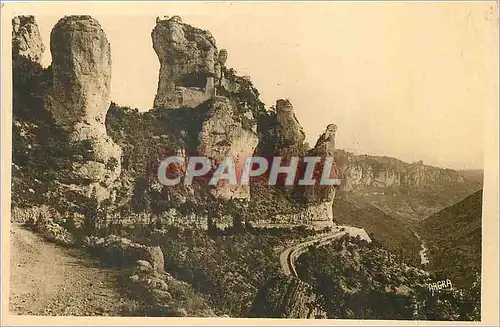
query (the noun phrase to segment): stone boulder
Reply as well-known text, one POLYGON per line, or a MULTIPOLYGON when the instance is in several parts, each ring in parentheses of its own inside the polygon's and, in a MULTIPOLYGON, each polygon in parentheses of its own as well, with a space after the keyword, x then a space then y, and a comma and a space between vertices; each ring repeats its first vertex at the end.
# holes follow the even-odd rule
POLYGON ((111 264, 119 266, 129 266, 133 264, 142 265, 137 261, 145 261, 149 263, 155 272, 162 273, 164 272, 164 260, 163 253, 159 246, 148 246, 136 243, 126 238, 119 237, 114 235, 110 235, 105 238, 100 238, 93 236, 86 237, 84 240, 84 245, 93 250, 106 261, 111 264))
MULTIPOLYGON (((198 317, 214 317, 215 315, 213 311, 205 300, 195 293, 193 289, 187 284, 176 279, 168 273, 162 273, 147 271, 124 269, 118 278, 122 286, 130 296, 139 300, 142 305, 141 312, 147 316, 168 316, 181 317, 185 316, 198 317)), ((141 262, 136 264, 142 269, 147 266, 147 263, 141 262)))
MULTIPOLYGON (((213 101, 203 123, 201 131, 198 137, 200 144, 198 150, 200 154, 209 158, 214 163, 221 163, 225 157, 230 157, 234 159, 235 168, 237 176, 240 176, 246 159, 252 156, 258 143, 258 138, 256 128, 256 123, 250 110, 242 113, 236 103, 230 102, 226 97, 216 97, 213 101)), ((213 189, 213 193, 217 198, 229 199, 233 198, 242 199, 248 199, 250 195, 250 189, 248 185, 230 185, 222 181, 213 189)))
MULTIPOLYGON (((191 26, 182 22, 178 15, 171 18, 157 18, 156 25, 151 34, 154 49, 160 62, 160 68, 158 86, 154 104, 154 108, 168 108, 195 107, 209 99, 215 96, 215 87, 220 71, 219 57, 214 37, 209 32, 191 26)), ((222 54, 220 60, 226 62, 222 57, 227 57, 227 52, 222 54)))

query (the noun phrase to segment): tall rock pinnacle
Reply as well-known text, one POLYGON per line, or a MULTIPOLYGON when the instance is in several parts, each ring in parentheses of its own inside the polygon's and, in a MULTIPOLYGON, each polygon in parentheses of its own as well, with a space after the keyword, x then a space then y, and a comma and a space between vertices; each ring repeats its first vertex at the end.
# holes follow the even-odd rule
POLYGON ((12 53, 14 62, 20 58, 24 58, 30 61, 39 63, 45 48, 41 38, 38 26, 33 16, 17 16, 12 19, 12 53))
MULTIPOLYGON (((220 61, 214 38, 209 32, 191 26, 182 22, 178 15, 168 19, 157 18, 156 25, 151 34, 154 49, 160 62, 160 68, 157 92, 154 102, 154 107, 168 108, 195 107, 209 99, 215 96, 215 86, 220 74, 220 61)), ((227 56, 227 52, 221 55, 222 59, 227 56)))
POLYGON ((109 196, 104 185, 108 186, 119 176, 121 168, 121 148, 113 142, 106 132, 105 119, 110 103, 111 63, 110 45, 103 30, 97 21, 89 16, 66 16, 59 21, 52 30, 50 43, 52 56, 53 88, 51 96, 48 100, 48 105, 57 124, 68 132, 71 142, 86 141, 91 145, 92 160, 74 163, 73 170, 77 180, 85 180, 84 184, 92 187, 86 191, 97 193, 97 197, 103 199, 109 196))
POLYGON ((103 30, 97 21, 89 16, 68 16, 61 19, 52 30, 50 43, 53 62, 52 63, 54 88, 53 101, 53 115, 58 124, 71 130, 75 124, 81 122, 103 128, 106 114, 110 104, 111 60, 110 45, 103 30))
POLYGON ((21 115, 32 115, 39 112, 44 106, 44 99, 46 91, 46 84, 50 81, 50 77, 46 70, 44 70, 40 63, 45 47, 41 38, 38 26, 33 16, 17 16, 12 19, 12 57, 13 105, 13 112, 14 116, 21 115))
POLYGON ((276 101, 276 110, 277 120, 275 153, 281 155, 299 155, 302 149, 305 136, 304 132, 294 113, 293 105, 286 99, 280 99, 276 101))
MULTIPOLYGON (((329 185, 320 185, 319 183, 313 186, 307 186, 303 188, 303 194, 304 198, 308 204, 308 210, 312 217, 316 217, 316 223, 320 222, 329 223, 333 222, 333 203, 335 196, 337 186, 329 185)), ((332 179, 337 178, 335 165, 330 166, 332 167, 325 166, 325 158, 333 158, 335 153, 335 135, 337 128, 333 123, 327 126, 325 131, 318 139, 314 148, 308 151, 308 156, 324 158, 317 165, 317 172, 323 172, 323 167, 330 168, 330 173, 328 178, 332 179)))
POLYGON ((315 152, 321 154, 325 156, 331 156, 333 157, 335 149, 335 139, 337 128, 336 124, 329 124, 326 129, 324 133, 319 137, 313 150, 315 152))

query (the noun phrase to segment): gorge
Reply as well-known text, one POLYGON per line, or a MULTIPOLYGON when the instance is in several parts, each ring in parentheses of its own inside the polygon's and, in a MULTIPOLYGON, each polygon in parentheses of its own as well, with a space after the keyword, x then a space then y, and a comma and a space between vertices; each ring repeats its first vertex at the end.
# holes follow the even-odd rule
MULTIPOLYGON (((218 48, 211 33, 184 23, 179 16, 157 18, 151 34, 152 46, 160 65, 156 96, 149 111, 143 112, 114 103, 111 98, 112 47, 98 21, 90 16, 64 16, 53 28, 50 41, 52 64, 44 69, 39 61, 45 49, 34 16, 18 16, 13 19, 13 125, 12 186, 11 221, 29 226, 55 243, 71 247, 82 247, 107 264, 120 267, 122 287, 141 301, 135 313, 140 315, 310 318, 383 317, 388 313, 375 310, 361 313, 352 311, 358 298, 369 299, 371 307, 387 297, 407 303, 427 303, 421 288, 430 277, 419 258, 420 242, 415 230, 425 237, 419 228, 427 219, 481 188, 482 182, 453 170, 429 166, 420 162, 408 163, 389 157, 352 154, 336 147, 335 137, 343 128, 327 121, 313 148, 305 142, 305 134, 289 99, 278 99, 272 108, 266 108, 251 80, 227 66, 228 50, 218 48), (283 164, 297 157, 298 179, 306 174, 308 158, 319 158, 318 168, 329 166, 327 158, 334 158, 332 179, 340 180, 340 184, 287 185, 277 177, 277 185, 259 182, 259 176, 251 176, 248 184, 207 183, 196 176, 191 184, 164 185, 157 175, 164 159, 172 156, 180 159, 168 166, 175 174, 186 175, 191 158, 205 157, 212 174, 225 157, 234 158, 234 167, 244 167, 248 157, 281 158, 283 164), (282 272, 279 257, 286 249, 295 250, 297 271, 291 276, 282 272), (319 280, 324 281, 334 295, 325 295, 319 280), (333 263, 325 259, 332 256, 343 259, 333 263), (348 303, 338 311, 334 305, 348 303)), ((406 307, 397 314, 404 318, 413 317, 406 307)), ((455 317, 451 308, 439 317, 455 317)), ((435 307, 429 307, 425 314, 431 316, 435 307)))

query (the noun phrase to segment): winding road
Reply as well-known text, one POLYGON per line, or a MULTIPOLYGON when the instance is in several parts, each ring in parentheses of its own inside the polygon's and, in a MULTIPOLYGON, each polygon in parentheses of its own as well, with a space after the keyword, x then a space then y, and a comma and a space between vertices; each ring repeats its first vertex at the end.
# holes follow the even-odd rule
POLYGON ((298 277, 295 267, 295 261, 302 253, 307 252, 309 247, 313 245, 319 246, 323 246, 329 243, 333 240, 347 234, 353 237, 360 236, 360 238, 371 242, 371 240, 364 229, 350 226, 339 226, 332 227, 335 229, 329 234, 323 234, 311 239, 294 245, 281 252, 280 257, 280 263, 285 275, 294 277, 298 277))

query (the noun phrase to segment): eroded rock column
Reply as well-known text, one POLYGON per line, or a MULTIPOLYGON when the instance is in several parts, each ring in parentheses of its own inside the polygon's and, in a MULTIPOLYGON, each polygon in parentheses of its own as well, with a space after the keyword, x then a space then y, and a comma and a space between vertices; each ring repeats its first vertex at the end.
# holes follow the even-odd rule
POLYGON ((45 47, 41 38, 38 26, 36 23, 34 16, 17 16, 12 19, 12 53, 14 62, 21 58, 25 58, 27 60, 40 63, 45 47))
MULTIPOLYGON (((305 186, 304 189, 303 196, 308 204, 305 215, 309 217, 308 220, 314 224, 331 224, 333 221, 333 203, 335 196, 337 186, 331 185, 320 185, 319 181, 313 186, 305 186)), ((330 168, 326 163, 326 158, 334 158, 335 150, 335 136, 337 129, 337 125, 331 124, 327 126, 325 131, 318 139, 314 148, 308 152, 308 156, 313 157, 319 157, 323 159, 317 165, 321 174, 323 171, 323 167, 330 169, 330 173, 327 177, 331 179, 338 178, 335 173, 335 165, 333 164, 330 168)))
POLYGON ((305 134, 294 113, 293 105, 286 99, 278 99, 275 106, 277 122, 276 131, 276 139, 275 152, 277 155, 292 156, 300 155, 303 148, 303 143, 305 138, 305 134))
POLYGON ((178 15, 171 18, 157 18, 156 25, 151 34, 154 49, 160 62, 159 80, 154 104, 154 108, 169 108, 196 107, 207 100, 215 96, 215 86, 220 78, 217 73, 221 72, 215 40, 210 32, 196 28, 182 22, 178 15))
POLYGON ((52 30, 50 44, 52 56, 53 86, 49 107, 58 126, 67 131, 71 142, 87 142, 90 148, 88 157, 83 160, 76 160, 73 165, 75 184, 84 184, 86 192, 94 195, 101 200, 109 197, 108 186, 119 177, 121 169, 121 149, 106 133, 105 120, 107 111, 110 105, 111 61, 110 45, 104 31, 96 20, 89 16, 68 16, 61 19, 52 30))

